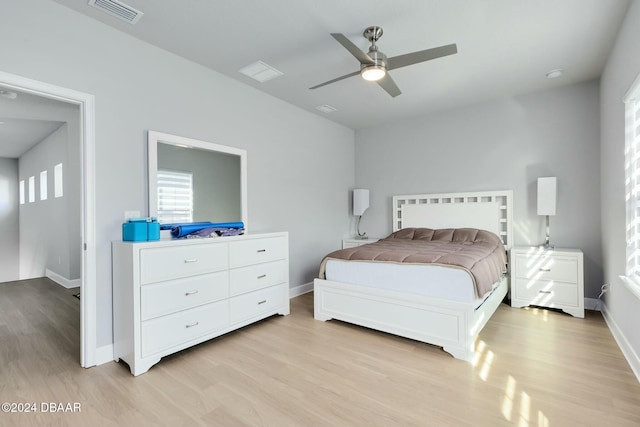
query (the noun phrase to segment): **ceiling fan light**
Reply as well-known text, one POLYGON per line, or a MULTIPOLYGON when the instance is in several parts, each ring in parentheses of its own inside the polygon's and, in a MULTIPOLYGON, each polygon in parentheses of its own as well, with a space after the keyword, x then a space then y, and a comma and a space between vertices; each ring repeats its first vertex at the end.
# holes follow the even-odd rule
POLYGON ((383 78, 386 74, 386 69, 378 65, 372 65, 365 67, 361 70, 361 74, 362 78, 368 81, 377 81, 383 78))

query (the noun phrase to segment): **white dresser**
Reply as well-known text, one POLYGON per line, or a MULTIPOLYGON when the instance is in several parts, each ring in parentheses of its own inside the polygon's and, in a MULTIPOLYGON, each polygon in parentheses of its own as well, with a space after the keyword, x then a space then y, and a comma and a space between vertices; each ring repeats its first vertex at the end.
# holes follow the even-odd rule
POLYGON ((275 314, 289 315, 289 265, 288 234, 284 232, 208 239, 164 240, 149 242, 113 242, 113 302, 114 358, 128 363, 132 374, 137 376, 145 372, 162 357, 226 333, 275 314))
POLYGON ((511 276, 511 306, 516 307, 522 307, 532 305, 561 309, 567 313, 580 318, 584 318, 584 288, 583 265, 583 252, 577 249, 543 249, 535 247, 513 247, 510 254, 511 276))

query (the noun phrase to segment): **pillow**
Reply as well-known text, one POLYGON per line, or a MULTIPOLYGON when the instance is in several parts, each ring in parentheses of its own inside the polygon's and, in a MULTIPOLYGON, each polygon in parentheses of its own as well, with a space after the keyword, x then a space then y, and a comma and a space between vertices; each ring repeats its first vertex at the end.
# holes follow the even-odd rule
POLYGON ((460 228, 456 229, 450 228, 444 229, 416 228, 404 228, 393 233, 385 239, 423 240, 426 241, 435 241, 474 242, 501 243, 500 238, 495 234, 489 231, 472 228, 460 228))

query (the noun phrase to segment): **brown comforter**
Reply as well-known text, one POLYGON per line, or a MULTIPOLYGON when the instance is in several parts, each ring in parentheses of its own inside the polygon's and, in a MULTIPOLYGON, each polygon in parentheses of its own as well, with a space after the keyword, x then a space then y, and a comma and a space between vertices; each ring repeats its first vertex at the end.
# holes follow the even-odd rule
POLYGON ((325 268, 327 260, 331 259, 376 262, 405 263, 421 264, 426 263, 463 269, 469 272, 474 282, 476 289, 476 294, 481 297, 491 290, 493 285, 506 271, 507 255, 501 239, 493 233, 487 231, 475 229, 442 229, 436 230, 425 228, 406 228, 393 233, 386 238, 376 242, 352 248, 335 251, 327 255, 322 261, 320 269, 320 278, 325 278, 325 268))

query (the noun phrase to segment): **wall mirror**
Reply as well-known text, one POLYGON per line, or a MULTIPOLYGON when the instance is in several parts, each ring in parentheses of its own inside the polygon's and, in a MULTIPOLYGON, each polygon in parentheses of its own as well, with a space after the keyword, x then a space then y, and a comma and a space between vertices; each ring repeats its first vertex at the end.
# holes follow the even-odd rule
POLYGON ((219 222, 233 222, 242 221, 247 229, 246 177, 247 173, 246 150, 154 131, 148 131, 148 164, 149 216, 157 217, 161 223, 192 222, 204 221, 219 222))

